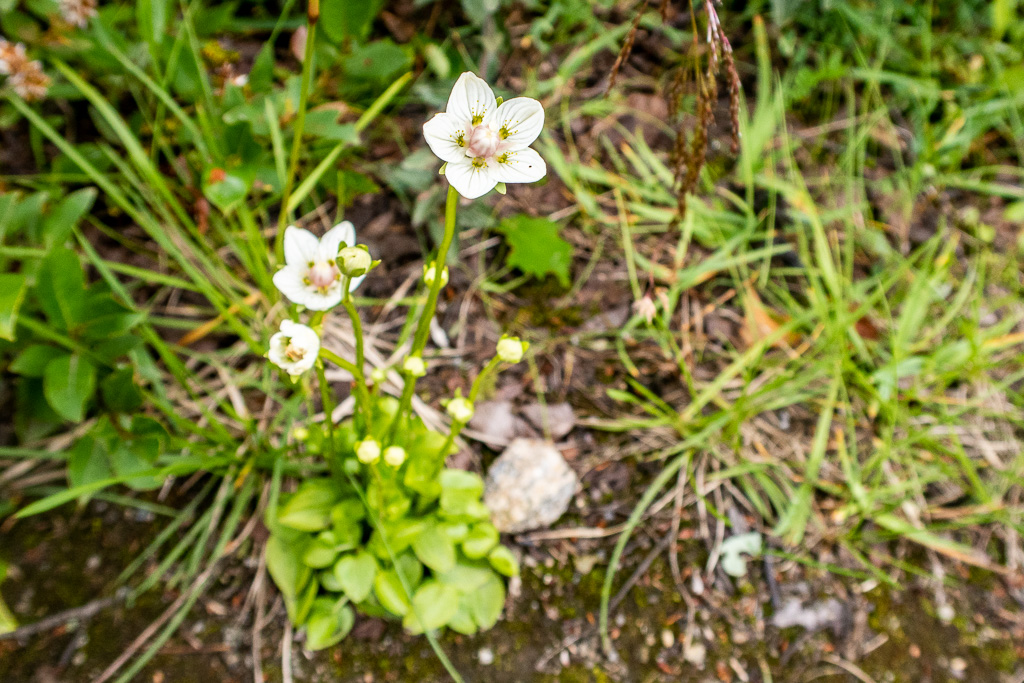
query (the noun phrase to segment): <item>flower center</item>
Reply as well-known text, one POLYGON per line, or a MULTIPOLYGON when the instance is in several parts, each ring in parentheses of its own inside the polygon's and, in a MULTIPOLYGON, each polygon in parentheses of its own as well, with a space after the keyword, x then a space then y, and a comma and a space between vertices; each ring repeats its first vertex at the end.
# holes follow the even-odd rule
POLYGON ((290 361, 295 362, 301 361, 304 357, 306 353, 306 349, 296 346, 289 341, 289 342, 284 351, 284 354, 290 361))
POLYGON ((335 282, 340 279, 340 272, 334 261, 314 263, 310 268, 307 274, 307 279, 310 285, 324 292, 335 282))
POLYGON ((487 158, 491 157, 496 153, 501 140, 499 131, 495 128, 487 124, 483 124, 474 127, 467 141, 466 156, 487 158))

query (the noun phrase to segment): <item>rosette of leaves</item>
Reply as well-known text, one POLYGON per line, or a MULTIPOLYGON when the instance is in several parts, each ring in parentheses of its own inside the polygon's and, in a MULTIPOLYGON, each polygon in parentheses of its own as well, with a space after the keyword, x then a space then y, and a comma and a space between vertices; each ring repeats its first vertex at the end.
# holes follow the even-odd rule
MULTIPOLYGON (((397 469, 382 462, 365 466, 356 460, 353 446, 361 435, 353 423, 342 424, 335 432, 335 442, 341 444, 341 465, 348 475, 309 479, 268 511, 266 523, 271 533, 266 549, 267 566, 284 598, 290 619, 296 627, 306 627, 306 648, 317 651, 340 642, 353 626, 355 613, 400 620, 412 634, 448 628, 467 635, 493 627, 499 617, 506 597, 505 578, 519 574, 518 564, 511 551, 499 543, 499 535, 482 500, 484 484, 478 474, 444 467, 446 438, 413 417, 396 441, 407 451, 407 460, 397 469)), ((398 403, 391 398, 379 399, 374 413, 374 437, 382 440, 398 403)))

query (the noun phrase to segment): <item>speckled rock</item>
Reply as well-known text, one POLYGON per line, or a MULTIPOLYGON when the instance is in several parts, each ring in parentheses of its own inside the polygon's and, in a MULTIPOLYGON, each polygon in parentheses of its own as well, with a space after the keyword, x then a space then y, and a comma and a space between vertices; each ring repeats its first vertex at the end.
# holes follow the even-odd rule
POLYGON ((492 513, 493 524, 502 532, 517 533, 547 526, 557 521, 566 510, 578 485, 578 478, 557 449, 547 442, 539 439, 518 438, 511 442, 504 452, 491 466, 487 474, 484 501, 492 513))

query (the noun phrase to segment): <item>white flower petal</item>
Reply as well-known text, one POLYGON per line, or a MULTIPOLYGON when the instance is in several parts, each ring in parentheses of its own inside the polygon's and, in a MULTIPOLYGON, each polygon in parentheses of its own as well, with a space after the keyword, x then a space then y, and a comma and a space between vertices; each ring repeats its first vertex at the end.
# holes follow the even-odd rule
POLYGON ((494 188, 499 180, 494 177, 494 167, 498 165, 494 159, 487 160, 482 166, 474 166, 474 160, 465 157, 457 162, 449 162, 445 171, 445 176, 460 195, 467 199, 474 199, 482 196, 494 188))
POLYGON ((319 241, 312 233, 307 230, 293 226, 288 226, 285 231, 284 244, 285 260, 288 265, 308 264, 315 261, 319 245, 319 241))
POLYGON ((466 130, 468 119, 458 119, 448 113, 438 113, 423 125, 424 136, 428 145, 433 153, 445 162, 453 162, 465 157, 465 149, 467 134, 466 130))
POLYGON ((327 293, 322 293, 314 289, 307 291, 305 295, 305 299, 303 303, 308 309, 316 311, 324 311, 335 307, 341 302, 342 296, 340 281, 328 289, 327 293))
POLYGON ((446 107, 446 113, 452 116, 457 121, 473 123, 481 121, 489 112, 493 113, 497 108, 496 99, 491 89, 484 80, 469 72, 465 72, 460 77, 453 88, 446 107))
POLYGON ((498 155, 493 161, 491 174, 496 182, 515 183, 525 183, 537 181, 546 176, 546 165, 543 159, 537 152, 530 148, 520 150, 510 151, 498 155))
POLYGON ((350 282, 349 288, 349 292, 355 291, 362 283, 365 280, 366 276, 364 273, 364 275, 353 277, 350 282))
POLYGON ((310 288, 305 282, 307 267, 303 265, 287 265, 276 272, 273 277, 273 283, 283 295, 296 304, 305 305, 310 288))
POLYGON ((518 97, 502 103, 496 110, 492 118, 503 139, 502 148, 506 150, 519 150, 527 147, 537 139, 543 127, 545 116, 543 106, 536 100, 525 97, 518 97))
POLYGON ((343 221, 327 232, 319 241, 319 254, 320 260, 332 260, 337 257, 341 243, 344 242, 348 246, 355 246, 356 235, 354 227, 350 221, 343 221))

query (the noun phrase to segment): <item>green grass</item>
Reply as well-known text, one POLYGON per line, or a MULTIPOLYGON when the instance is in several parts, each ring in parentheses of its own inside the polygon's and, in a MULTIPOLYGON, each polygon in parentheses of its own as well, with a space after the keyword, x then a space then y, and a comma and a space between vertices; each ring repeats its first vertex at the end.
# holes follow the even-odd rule
MULTIPOLYGON (((716 514, 728 519, 719 499, 705 496, 711 485, 785 556, 816 564, 816 548, 837 549, 836 572, 858 572, 895 585, 903 568, 890 545, 1002 572, 1024 529, 1021 448, 1024 351, 1020 221, 1024 213, 1024 98, 1020 12, 1004 23, 1005 3, 838 3, 820 15, 809 2, 750 3, 743 15, 723 11, 746 85, 738 157, 714 151, 684 220, 677 223, 673 174, 664 143, 674 126, 629 109, 625 95, 666 83, 626 70, 610 96, 578 96, 596 57, 617 50, 630 25, 596 19, 590 4, 565 1, 533 17, 529 31, 555 68, 514 64, 529 93, 545 98, 549 122, 539 148, 572 205, 550 207, 595 245, 562 303, 582 291, 598 265, 611 265, 635 300, 651 293, 658 310, 649 324, 638 312, 613 333, 533 337, 544 353, 560 354, 568 342, 616 354, 615 412, 590 424, 664 444, 646 458, 663 466, 639 499, 614 550, 603 588, 602 626, 622 556, 649 506, 680 472, 716 514), (700 310, 735 322, 725 339, 707 335, 692 314, 700 310), (579 121, 602 121, 597 133, 576 136, 579 121), (652 352, 667 363, 647 364, 652 352)), ((438 59, 452 69, 483 44, 474 25, 408 48, 431 65, 423 75, 400 68, 390 80, 347 91, 330 74, 350 47, 320 42, 312 103, 344 101, 359 115, 328 134, 295 138, 292 97, 297 76, 278 64, 257 108, 229 88, 220 93, 204 68, 211 8, 186 2, 161 40, 111 9, 94 37, 104 59, 82 65, 58 50, 46 62, 75 111, 36 107, 6 95, 3 113, 26 126, 37 159, 45 148, 58 156, 30 176, 2 176, 5 187, 61 194, 86 185, 100 188, 102 201, 68 239, 90 271, 125 308, 145 316, 135 331, 145 345, 114 364, 130 366, 143 385, 146 405, 170 430, 169 443, 145 475, 212 474, 121 578, 141 593, 165 581, 189 596, 124 680, 169 637, 266 493, 276 498, 284 475, 308 475, 314 468, 289 456, 290 428, 314 411, 315 387, 284 385, 261 359, 280 298, 271 283, 275 227, 330 206, 352 174, 368 168, 404 202, 416 227, 431 228, 441 200, 433 171, 424 172, 411 154, 400 165, 374 164, 363 146, 382 139, 403 146, 401 103, 417 114, 443 90, 438 59), (242 178, 261 177, 239 200, 210 193, 214 170, 242 178), (147 262, 147 267, 114 261, 91 241, 96 234, 147 262), (221 343, 202 350, 174 344, 174 337, 197 330, 221 343), (232 402, 231 395, 259 396, 269 406, 261 419, 232 402), (161 308, 170 296, 186 296, 196 314, 171 316, 161 308), (71 142, 76 113, 90 116, 89 143, 71 142), (199 220, 196 198, 219 197, 199 220), (114 25, 130 28, 131 42, 115 36, 114 25), (138 573, 149 560, 158 567, 144 578, 138 573)), ((474 288, 489 307, 527 280, 498 265, 471 274, 474 288)), ((116 475, 52 493, 21 510, 34 514, 133 479, 116 475)), ((690 33, 666 26, 652 9, 639 24, 665 41, 668 65, 689 47, 690 33)), ((79 338, 50 331, 33 309, 25 309, 21 333, 71 351, 83 351, 79 338)), ((269 53, 282 25, 299 25, 288 4, 278 22, 221 23, 222 35, 260 30, 269 53)), ((29 273, 50 248, 0 240, 0 258, 29 273)), ((69 459, 38 442, 0 450, 5 459, 69 459)), ((492 228, 494 212, 482 209, 466 221, 492 228)), ((421 305, 419 294, 401 299, 400 307, 421 305)))

